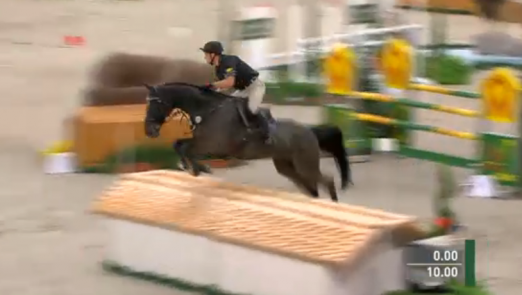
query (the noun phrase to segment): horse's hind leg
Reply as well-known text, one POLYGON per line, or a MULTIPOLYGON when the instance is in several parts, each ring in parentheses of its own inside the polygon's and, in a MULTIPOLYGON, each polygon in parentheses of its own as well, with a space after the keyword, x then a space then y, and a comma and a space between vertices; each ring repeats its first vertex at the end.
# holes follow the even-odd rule
POLYGON ((338 198, 334 180, 331 176, 327 175, 323 175, 320 170, 320 161, 318 153, 316 157, 299 157, 294 159, 293 163, 296 172, 306 185, 311 186, 315 186, 317 192, 317 184, 319 183, 325 187, 328 191, 330 195, 332 201, 338 202, 338 198))
POLYGON ((292 162, 292 161, 280 159, 273 159, 274 166, 279 174, 285 176, 295 184, 300 190, 309 195, 315 198, 319 197, 318 191, 316 186, 314 187, 305 182, 297 172, 292 162))
POLYGON ((326 175, 325 175, 320 172, 319 181, 328 191, 330 195, 332 201, 337 202, 338 202, 337 190, 336 190, 334 178, 332 176, 326 175))

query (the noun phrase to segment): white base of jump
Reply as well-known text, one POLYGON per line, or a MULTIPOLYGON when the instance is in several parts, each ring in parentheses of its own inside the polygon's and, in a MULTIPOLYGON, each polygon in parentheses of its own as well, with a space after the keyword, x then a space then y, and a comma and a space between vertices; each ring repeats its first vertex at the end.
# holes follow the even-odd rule
POLYGON ((67 153, 53 153, 44 155, 43 162, 43 169, 46 174, 59 174, 72 173, 76 172, 77 168, 76 163, 76 154, 69 152, 67 153))
POLYGON ((398 142, 396 139, 390 138, 373 138, 372 141, 372 145, 373 151, 378 152, 393 152, 398 151, 398 142))
POLYGON ((493 177, 486 175, 472 175, 468 180, 465 186, 467 187, 467 191, 466 195, 469 197, 480 198, 497 198, 501 196, 499 189, 499 185, 493 177))
POLYGON ((383 249, 367 258, 359 267, 353 268, 347 273, 319 265, 217 241, 204 237, 160 228, 133 222, 108 218, 106 222, 109 230, 110 240, 105 259, 136 272, 151 273, 165 277, 180 279, 199 285, 214 285, 227 292, 234 293, 261 295, 345 295, 382 294, 387 291, 405 289, 402 269, 404 263, 402 259, 403 248, 383 249))
POLYGON ((229 183, 205 176, 194 177, 186 173, 162 170, 148 172, 124 174, 119 181, 104 191, 93 205, 93 212, 101 216, 107 227, 109 239, 104 259, 107 269, 138 277, 155 278, 171 282, 176 288, 182 282, 196 290, 217 288, 228 294, 273 295, 377 295, 406 288, 404 257, 406 244, 425 236, 417 218, 368 208, 313 199, 297 194, 229 183))

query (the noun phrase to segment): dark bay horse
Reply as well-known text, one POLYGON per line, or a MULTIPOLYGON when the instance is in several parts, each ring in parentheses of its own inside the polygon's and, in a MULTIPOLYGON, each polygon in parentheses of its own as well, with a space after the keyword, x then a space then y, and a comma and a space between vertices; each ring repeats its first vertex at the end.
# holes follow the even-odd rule
MULTIPOLYGON (((88 87, 84 92, 84 105, 97 106, 129 104, 145 104, 148 92, 143 83, 158 84, 169 82, 181 82, 201 85, 213 80, 213 68, 205 63, 182 59, 173 59, 159 56, 134 54, 116 52, 107 55, 94 65, 89 76, 88 87)), ((341 175, 341 188, 345 189, 352 181, 348 156, 344 148, 344 140, 342 132, 337 126, 331 125, 311 126, 310 128, 318 140, 320 149, 324 152, 333 156, 335 160, 341 175)))
POLYGON ((250 128, 246 127, 243 109, 246 105, 245 99, 233 97, 184 83, 169 83, 156 86, 145 85, 148 89, 147 108, 144 127, 146 135, 152 138, 158 137, 162 126, 170 116, 174 110, 178 109, 189 115, 193 130, 193 138, 178 141, 175 146, 183 165, 189 168, 194 176, 198 176, 202 172, 207 172, 205 167, 197 161, 198 157, 206 155, 227 155, 239 159, 250 160, 268 158, 272 158, 277 172, 291 180, 299 188, 309 195, 315 198, 319 197, 318 188, 319 183, 327 189, 333 201, 338 202, 336 189, 333 177, 323 174, 320 170, 320 150, 319 143, 313 131, 309 128, 291 120, 277 120, 273 136, 273 143, 266 144, 261 132, 256 129, 252 129, 253 122, 249 122, 250 128))

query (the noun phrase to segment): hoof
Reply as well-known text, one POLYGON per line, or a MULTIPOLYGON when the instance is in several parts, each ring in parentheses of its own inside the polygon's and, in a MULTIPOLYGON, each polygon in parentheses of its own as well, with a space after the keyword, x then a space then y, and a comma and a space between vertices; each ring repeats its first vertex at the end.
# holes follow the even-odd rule
POLYGON ((178 169, 182 171, 186 171, 188 170, 186 166, 180 161, 178 164, 178 169))
POLYGON ((201 172, 199 169, 191 169, 190 172, 191 175, 195 177, 196 177, 200 176, 201 172))
POLYGON ((184 163, 180 161, 178 164, 178 168, 182 171, 188 172, 190 174, 196 177, 200 175, 201 172, 200 167, 198 167, 195 169, 193 169, 193 166, 189 164, 190 165, 185 165, 184 163))
POLYGON ((341 190, 345 191, 346 190, 350 188, 350 186, 354 186, 354 183, 350 181, 351 182, 343 183, 341 186, 341 190))
POLYGON ((208 174, 212 174, 212 171, 209 166, 202 164, 197 165, 200 166, 197 168, 201 171, 200 172, 208 174))

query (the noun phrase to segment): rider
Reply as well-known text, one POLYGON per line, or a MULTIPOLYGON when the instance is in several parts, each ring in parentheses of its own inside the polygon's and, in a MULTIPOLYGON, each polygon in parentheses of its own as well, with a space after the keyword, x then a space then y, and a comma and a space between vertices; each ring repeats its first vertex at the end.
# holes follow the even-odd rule
POLYGON ((262 131, 268 144, 272 141, 272 132, 274 120, 272 118, 269 111, 265 112, 259 112, 259 107, 262 102, 266 88, 264 83, 259 77, 259 73, 251 67, 236 55, 227 55, 223 54, 224 49, 221 43, 217 41, 209 41, 200 50, 204 52, 204 57, 207 62, 215 68, 215 74, 217 81, 206 85, 207 88, 220 90, 233 89, 232 96, 244 98, 248 100, 248 107, 249 117, 255 117, 259 119, 262 131))

